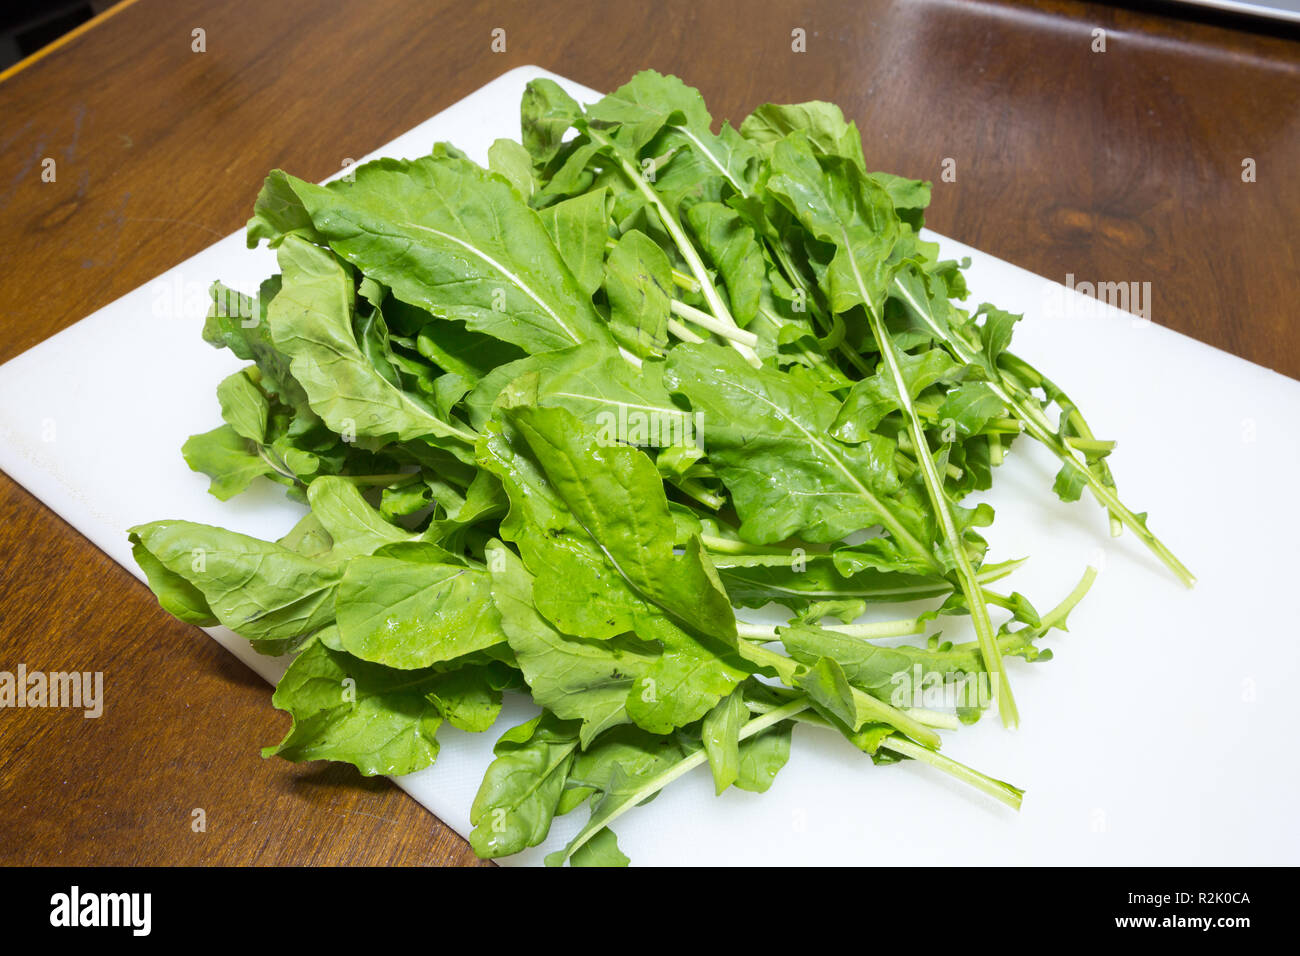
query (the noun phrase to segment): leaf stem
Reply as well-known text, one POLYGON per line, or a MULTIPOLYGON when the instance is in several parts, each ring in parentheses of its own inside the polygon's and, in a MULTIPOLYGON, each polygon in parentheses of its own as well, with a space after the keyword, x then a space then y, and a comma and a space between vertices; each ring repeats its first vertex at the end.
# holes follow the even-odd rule
POLYGON ((1101 440, 1093 438, 1085 438, 1070 436, 1064 440, 1072 448, 1083 453, 1104 454, 1108 453, 1116 447, 1116 441, 1101 440))
POLYGON ((670 304, 670 311, 680 318, 688 320, 729 341, 743 344, 751 349, 758 344, 758 337, 752 333, 733 325, 729 325, 709 314, 677 299, 671 299, 670 304))
MULTIPOLYGON (((1123 504, 1110 486, 1105 485, 1076 455, 1055 436, 1036 422, 1026 416, 1026 429, 1032 436, 1052 450, 1068 466, 1073 468, 1088 484, 1096 498, 1129 529, 1189 588, 1195 584, 1196 578, 1162 541, 1145 527, 1144 523, 1123 504)), ((1019 410, 1023 407, 1019 399, 1006 392, 1006 400, 1019 410)), ((990 386, 997 392, 997 383, 989 382, 990 386)))
POLYGON ((1024 791, 1008 783, 995 779, 946 756, 919 745, 910 740, 891 735, 883 740, 880 746, 899 754, 928 764, 978 789, 1014 809, 1020 809, 1024 791))
POLYGON ((667 328, 670 333, 679 339, 686 342, 696 344, 706 341, 704 337, 698 335, 680 322, 675 319, 670 318, 667 323, 667 328))
POLYGON ((891 338, 878 310, 870 298, 854 261, 854 271, 869 323, 886 367, 893 381, 905 415, 924 482, 934 507, 936 516, 954 561, 959 583, 966 600, 978 638, 984 663, 996 685, 999 710, 1004 726, 1011 727, 1018 725, 1018 714, 982 590, 955 522, 947 495, 930 453, 923 425, 915 409, 891 338))
MULTIPOLYGON (((666 770, 646 781, 621 800, 619 805, 607 814, 600 814, 598 807, 588 824, 565 849, 555 862, 561 864, 599 832, 607 827, 629 810, 643 803, 675 780, 707 761, 707 751, 701 746, 687 755, 666 770)), ((739 729, 738 740, 743 741, 783 721, 794 717, 812 705, 808 698, 797 698, 782 706, 749 720, 739 729)))
MULTIPOLYGON (((941 740, 932 730, 903 711, 875 698, 856 687, 850 687, 857 712, 864 717, 864 721, 888 724, 900 732, 936 749, 941 745, 941 740)), ((741 647, 742 656, 758 666, 771 668, 786 686, 797 690, 797 682, 805 668, 790 658, 757 644, 746 644, 741 647)))
MULTIPOLYGON (((733 554, 779 556, 788 559, 793 559, 793 549, 756 545, 752 545, 739 539, 701 534, 701 542, 711 551, 733 554)), ((825 546, 799 544, 806 558, 815 555, 826 556, 832 554, 825 546)))
MULTIPOLYGON (((1153 534, 1119 499, 1112 486, 1108 486, 1079 459, 1073 450, 1059 439, 1040 410, 1027 402, 1025 393, 1013 394, 1013 385, 1000 372, 996 378, 986 383, 1025 425, 1027 431, 1068 466, 1074 468, 1089 485, 1098 501, 1144 542, 1151 551, 1188 587, 1192 587, 1197 579, 1162 541, 1153 534)), ((937 338, 945 343, 956 358, 964 364, 975 364, 975 352, 969 345, 940 325, 928 309, 923 307, 896 277, 893 286, 937 338)))
POLYGON ((1053 627, 1057 627, 1077 605, 1091 587, 1098 573, 1096 568, 1088 565, 1083 576, 1073 590, 1054 608, 1046 614, 1042 616, 1038 630, 1044 632, 1053 627))
POLYGON ((308 487, 298 476, 289 469, 287 465, 279 455, 275 455, 275 462, 270 455, 274 454, 268 446, 256 442, 258 450, 258 454, 267 466, 283 477, 304 488, 308 487))
MULTIPOLYGON (((904 430, 898 434, 898 446, 902 452, 911 456, 911 460, 915 462, 917 458, 914 445, 904 430)), ((959 481, 963 474, 963 470, 949 463, 945 464, 945 475, 955 481, 959 481)))
POLYGON ((697 479, 668 479, 672 484, 684 493, 714 511, 719 511, 726 503, 725 499, 707 490, 697 479))
MULTIPOLYGON (((951 730, 959 729, 961 725, 960 719, 955 715, 918 707, 902 709, 919 723, 932 728, 951 730)), ((833 730, 839 730, 836 726, 816 712, 809 710, 800 714, 795 719, 801 722, 833 730)), ((767 713, 774 709, 776 705, 757 700, 747 700, 746 707, 753 713, 767 713)), ((781 691, 794 696, 787 699, 794 699, 802 694, 783 687, 768 689, 781 691)))
MULTIPOLYGON (((609 137, 599 130, 589 127, 585 131, 593 141, 607 147, 609 153, 636 190, 653 206, 665 228, 673 240, 695 279, 699 282, 702 293, 716 319, 733 328, 738 328, 702 260, 677 219, 652 187, 632 164, 627 160, 609 137)), ((731 341, 732 346, 754 367, 761 367, 761 363, 752 348, 739 342, 731 341)))
MULTIPOLYGON (((1010 784, 991 777, 948 757, 901 737, 890 735, 879 744, 884 748, 928 764, 1018 810, 1020 806, 1024 791, 1010 784)), ((959 720, 951 715, 935 713, 917 708, 907 711, 919 720, 935 719, 935 726, 951 728, 960 724, 959 720)), ((810 710, 799 713, 795 719, 803 723, 830 729, 838 729, 819 714, 810 710)), ((769 705, 758 702, 746 702, 752 711, 766 713, 770 712, 769 705)))
MULTIPOLYGON (((821 629, 846 636, 867 640, 916 635, 924 633, 926 623, 918 618, 908 618, 881 622, 846 624, 818 624, 821 629)), ((737 629, 739 636, 748 640, 758 640, 771 641, 780 640, 776 627, 749 623, 737 620, 737 629)))

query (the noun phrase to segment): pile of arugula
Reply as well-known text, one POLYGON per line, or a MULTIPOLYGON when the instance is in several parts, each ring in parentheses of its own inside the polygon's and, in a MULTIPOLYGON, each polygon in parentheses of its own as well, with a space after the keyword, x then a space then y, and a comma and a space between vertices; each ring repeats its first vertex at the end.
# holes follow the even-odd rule
POLYGON ((990 587, 1020 562, 985 562, 989 506, 963 507, 1023 431, 1061 459, 1054 492, 1071 501, 1086 489, 1190 586, 1192 576, 1118 497, 1101 441, 1062 389, 1008 349, 1016 317, 987 304, 967 312, 962 268, 918 237, 929 184, 866 170, 858 130, 832 104, 768 105, 717 133, 698 91, 651 70, 585 109, 547 79, 530 83, 522 103, 522 142, 496 141, 486 171, 447 143, 415 161, 377 160, 322 188, 275 170, 258 197, 247 240, 277 248, 280 271, 251 298, 216 284, 203 338, 253 363, 217 387, 224 424, 185 443, 184 456, 223 501, 266 477, 311 511, 274 543, 177 519, 132 528, 134 552, 163 608, 188 623, 229 626, 265 653, 295 655, 272 700, 294 718, 288 736, 267 755, 352 762, 364 774, 408 774, 435 761, 441 724, 479 733, 494 724, 505 691, 527 692, 542 713, 502 734, 472 810, 474 850, 495 858, 542 842, 554 816, 589 804, 590 821, 550 863, 626 864, 608 825, 693 767, 708 763, 717 787, 764 792, 787 759, 795 720, 832 727, 879 764, 916 758, 1018 807, 1022 791, 941 756, 937 730, 978 718, 979 706, 943 711, 897 703, 897 676, 988 675, 1004 724, 1018 720, 1003 658, 1048 659, 1037 643, 1085 594, 1092 573, 1051 613, 990 587), (938 615, 970 615, 976 639, 919 646, 876 641, 919 633, 938 615), (932 611, 896 622, 856 624, 869 603, 935 598, 932 611), (776 629, 745 622, 736 611, 776 603, 794 615, 776 629))

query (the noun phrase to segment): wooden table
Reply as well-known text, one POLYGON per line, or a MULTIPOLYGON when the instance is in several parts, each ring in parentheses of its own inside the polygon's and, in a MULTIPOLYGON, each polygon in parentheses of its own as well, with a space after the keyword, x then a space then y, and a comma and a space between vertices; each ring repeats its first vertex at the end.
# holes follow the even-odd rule
MULTIPOLYGON (((695 0, 613 5, 544 0, 527 3, 300 3, 233 0, 217 4, 139 0, 114 8, 72 39, 0 81, 0 272, 5 310, 0 362, 14 356, 243 225, 264 172, 278 165, 315 181, 380 145, 514 66, 536 63, 598 89, 610 89, 644 66, 678 74, 701 88, 716 118, 737 121, 763 100, 833 99, 858 121, 873 166, 935 181, 931 227, 1056 280, 1151 282, 1151 319, 1290 375, 1300 377, 1300 278, 1295 249, 1300 211, 1300 42, 1063 0, 1026 8, 995 2, 786 2, 737 6, 695 0), (505 29, 506 52, 491 50, 493 28, 505 29), (795 29, 806 31, 806 53, 791 50, 795 29), (56 181, 41 181, 47 157, 56 161, 56 181), (943 161, 954 160, 956 180, 942 181, 943 161), (196 29, 204 30, 206 53, 192 50, 196 29), (1248 158, 1256 181, 1242 181, 1248 158)), ((257 746, 279 740, 288 717, 271 709, 267 686, 199 631, 165 616, 146 589, 9 479, 0 474, 0 670, 105 670, 113 695, 101 720, 57 710, 0 710, 0 864, 468 864, 476 860, 465 843, 387 781, 365 780, 349 768, 261 760, 257 746), (206 813, 206 831, 194 832, 194 809, 206 813)), ((148 441, 125 422, 122 442, 148 441)))

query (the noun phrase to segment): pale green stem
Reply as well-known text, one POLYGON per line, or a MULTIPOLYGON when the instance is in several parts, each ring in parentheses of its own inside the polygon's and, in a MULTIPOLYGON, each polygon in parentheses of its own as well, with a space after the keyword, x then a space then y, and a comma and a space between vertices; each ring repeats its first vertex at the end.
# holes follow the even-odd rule
POLYGON ((667 330, 678 339, 689 343, 698 344, 707 340, 703 337, 698 335, 680 322, 674 319, 669 319, 667 323, 667 330))
MULTIPOLYGON (((738 539, 701 534, 701 541, 709 550, 734 554, 782 556, 793 560, 793 549, 766 546, 752 545, 738 539)), ((824 546, 814 545, 801 546, 805 558, 813 554, 830 555, 824 546)))
MULTIPOLYGON (((867 623, 843 624, 819 624, 820 629, 852 637, 867 640, 915 635, 924 633, 925 623, 917 617, 897 620, 867 623)), ((780 639, 776 627, 737 621, 737 630, 741 637, 750 640, 774 641, 780 639)))
POLYGON ((758 337, 752 333, 721 321, 709 314, 674 298, 670 303, 670 311, 680 318, 688 320, 709 331, 732 342, 737 342, 752 348, 758 344, 758 337))
MULTIPOLYGON (((900 432, 898 438, 899 447, 905 452, 911 452, 915 461, 915 449, 910 438, 908 438, 905 432, 900 432)), ((963 471, 950 463, 945 465, 945 475, 955 480, 960 480, 963 474, 963 471)))
POLYGON ((872 304, 854 261, 854 269, 868 320, 886 366, 902 403, 924 482, 934 507, 936 516, 954 559, 959 582, 972 618, 985 666, 998 687, 997 695, 1000 715, 1005 726, 1012 727, 1018 725, 1018 713, 982 591, 956 525, 947 496, 930 454, 923 425, 911 402, 908 389, 893 342, 876 307, 872 304))
MULTIPOLYGON (((855 707, 864 722, 885 723, 914 739, 936 749, 941 745, 941 740, 933 731, 901 710, 883 702, 855 687, 850 687, 855 707)), ((750 644, 742 648, 745 658, 762 667, 770 667, 787 687, 797 689, 797 682, 804 668, 792 659, 756 644, 750 644)))
MULTIPOLYGON (((678 221, 653 188, 633 165, 625 158, 608 137, 598 130, 589 128, 587 132, 592 140, 608 147, 610 153, 633 186, 655 209, 693 275, 700 285, 701 291, 715 318, 731 327, 738 327, 711 278, 701 258, 678 221)), ((754 367, 761 367, 761 363, 751 347, 732 340, 731 345, 754 367)))
POLYGON ((904 708, 906 713, 924 725, 934 728, 956 730, 962 726, 959 718, 955 715, 931 710, 927 708, 913 707, 911 708, 904 708))
POLYGON ((1098 573, 1096 568, 1088 565, 1082 578, 1066 598, 1057 606, 1041 618, 1039 630, 1044 632, 1050 628, 1054 627, 1068 615, 1086 594, 1091 587, 1098 573))
POLYGON ((713 511, 718 511, 726 504, 725 499, 710 492, 695 479, 681 479, 677 480, 669 479, 672 484, 686 494, 707 507, 713 511))
MULTIPOLYGON (((961 725, 960 719, 956 715, 939 712, 924 708, 902 708, 906 713, 918 722, 928 727, 951 730, 960 729, 961 725)), ((838 729, 815 712, 806 711, 798 716, 799 721, 831 729, 838 729)), ((750 701, 745 704, 752 713, 767 713, 774 709, 776 705, 758 701, 750 701)))
MULTIPOLYGON (((1087 482, 1095 497, 1127 527, 1146 544, 1179 579, 1186 587, 1192 587, 1197 579, 1162 541, 1149 531, 1119 499, 1112 488, 1108 487, 1055 436, 1050 430, 1027 418, 1026 423, 1027 431, 1037 440, 1051 448, 1064 463, 1074 469, 1087 482)), ((999 396, 1019 410, 1024 409, 1026 405, 1003 390, 999 396)), ((990 382, 989 386, 999 393, 998 383, 990 382)))
POLYGON ((1112 441, 1071 436, 1066 438, 1066 443, 1076 450, 1087 454, 1092 453, 1099 454, 1108 453, 1116 447, 1116 442, 1112 441))
POLYGON ((971 785, 1016 810, 1020 809, 1023 795, 1023 791, 1007 783, 988 776, 948 757, 906 739, 891 735, 883 740, 880 746, 899 754, 931 765, 971 785))
MULTIPOLYGON (((648 780, 633 792, 619 807, 600 819, 598 824, 580 833, 567 848, 563 859, 567 860, 578 849, 598 833, 609 826, 626 812, 642 803, 671 783, 707 761, 707 751, 702 747, 688 755, 660 774, 648 780)), ((800 698, 750 720, 739 730, 738 739, 743 741, 785 720, 790 719, 811 706, 811 702, 805 698, 800 698)))
MULTIPOLYGON (((1006 379, 1000 376, 986 383, 1002 401, 1013 409, 1033 438, 1046 446, 1068 466, 1072 467, 1089 486, 1100 503, 1145 543, 1150 550, 1188 587, 1194 586, 1196 578, 1162 541, 1149 531, 1121 501, 1112 489, 1104 484, 1077 456, 1072 448, 1060 441, 1039 408, 1013 393, 1006 379)), ((939 339, 946 342, 958 360, 967 365, 975 362, 974 350, 956 336, 944 330, 896 278, 894 286, 939 339)))
POLYGON ((278 455, 272 460, 270 448, 264 445, 258 444, 258 453, 262 460, 275 472, 297 484, 306 487, 299 477, 293 473, 278 455))
POLYGON ((699 282, 692 277, 681 272, 674 268, 671 272, 672 278, 674 283, 686 291, 693 293, 698 293, 702 290, 699 282))

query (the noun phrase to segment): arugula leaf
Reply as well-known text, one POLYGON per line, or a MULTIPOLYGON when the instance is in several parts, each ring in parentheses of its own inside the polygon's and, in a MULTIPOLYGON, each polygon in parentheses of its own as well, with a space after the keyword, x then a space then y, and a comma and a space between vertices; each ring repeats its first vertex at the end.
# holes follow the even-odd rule
POLYGON ((636 154, 667 125, 678 124, 689 127, 708 129, 712 120, 698 91, 688 86, 675 76, 661 74, 653 70, 646 70, 639 73, 628 82, 586 109, 588 120, 595 126, 611 130, 614 140, 629 153, 636 154))
POLYGON ((534 701, 565 720, 581 720, 580 742, 584 747, 606 728, 629 722, 626 705, 629 692, 638 678, 654 662, 656 655, 641 642, 621 635, 602 642, 570 637, 562 634, 537 611, 534 602, 534 580, 517 556, 498 541, 487 547, 488 564, 492 577, 492 596, 500 614, 503 631, 528 684, 534 701))
POLYGON ((739 779, 741 762, 739 730, 748 713, 745 703, 743 688, 737 688, 733 693, 723 699, 704 717, 701 733, 714 781, 716 793, 720 793, 739 779))
POLYGON ((627 713, 639 726, 655 733, 665 734, 699 719, 749 675, 754 669, 737 649, 719 645, 718 641, 698 636, 665 617, 651 617, 638 622, 638 635, 645 639, 655 641, 663 648, 661 654, 642 674, 628 694, 627 713))
POLYGON ((670 768, 682 758, 684 752, 681 743, 675 736, 656 735, 638 727, 625 725, 608 731, 576 756, 568 781, 569 790, 582 790, 589 794, 608 791, 616 782, 619 772, 641 778, 652 776, 670 768))
POLYGON ((500 479, 510 501, 510 511, 500 527, 501 536, 516 544, 529 570, 538 577, 535 598, 530 587, 530 603, 565 633, 600 641, 631 630, 635 616, 645 610, 644 600, 611 568, 599 546, 572 513, 528 451, 524 440, 508 422, 490 426, 479 450, 481 465, 500 479))
POLYGON ((182 455, 191 470, 203 473, 210 478, 209 493, 220 500, 224 501, 245 490, 257 478, 274 474, 276 470, 267 458, 257 451, 257 446, 241 435, 230 425, 225 424, 209 432, 192 436, 182 445, 182 455))
POLYGON ((223 419, 241 436, 257 443, 265 442, 269 407, 266 397, 257 386, 251 374, 256 369, 245 369, 226 378, 217 386, 217 394, 223 419))
MULTIPOLYGON (((572 567, 567 578, 553 586, 565 589, 566 598, 584 574, 621 578, 636 601, 607 628, 588 637, 632 629, 643 639, 660 643, 663 651, 628 694, 628 714, 642 727, 662 733, 697 719, 750 672, 734 653, 735 621, 727 596, 697 541, 689 544, 684 555, 673 554, 675 531, 657 471, 643 453, 625 446, 604 447, 566 411, 517 405, 506 412, 544 471, 547 481, 572 519, 566 526, 570 537, 591 541, 586 554, 600 553, 606 563, 598 568, 593 560, 572 567)), ((528 542, 537 540, 536 534, 520 541, 527 560, 528 542)), ((572 621, 572 615, 547 614, 558 624, 556 617, 572 621)), ((540 596, 537 607, 547 613, 540 596)))
POLYGON ((827 434, 839 411, 839 403, 831 396, 791 376, 770 369, 750 370, 729 351, 709 344, 674 347, 666 365, 665 385, 705 416, 706 445, 710 461, 730 491, 742 520, 740 536, 755 544, 770 544, 799 534, 813 543, 834 540, 852 532, 878 524, 885 528, 903 555, 934 562, 926 543, 922 517, 912 504, 896 496, 901 486, 893 465, 893 442, 878 434, 849 446, 827 434))
POLYGON ((512 672, 511 667, 503 663, 492 661, 481 663, 462 660, 456 668, 444 673, 434 684, 426 697, 436 705, 445 722, 457 729, 469 733, 480 733, 486 731, 495 723, 502 707, 502 689, 514 685, 509 676, 512 672))
POLYGON ((662 249, 646 235, 636 230, 630 230, 619 239, 605 264, 604 288, 610 307, 610 326, 616 340, 631 352, 642 357, 660 354, 666 347, 672 287, 672 267, 662 249))
POLYGON ((219 620, 209 606, 203 592, 188 581, 183 575, 173 572, 146 547, 137 532, 132 531, 129 537, 134 558, 146 575, 149 586, 157 598, 162 608, 182 621, 204 627, 217 624, 219 620))
POLYGON ((431 671, 398 671, 363 662, 318 640, 311 643, 296 657, 281 680, 272 699, 276 707, 291 712, 294 725, 278 746, 264 748, 263 756, 277 755, 295 761, 336 760, 353 764, 364 775, 412 773, 433 763, 440 747, 434 737, 443 719, 438 705, 428 698, 444 675, 431 671))
POLYGON ((768 189, 817 239, 833 244, 835 252, 827 267, 826 285, 831 308, 839 314, 859 305, 878 309, 895 269, 889 258, 899 237, 898 220, 888 193, 865 175, 855 163, 838 156, 824 157, 819 161, 804 133, 795 131, 774 146, 768 189))
MULTIPOLYGON (((904 407, 905 402, 892 375, 882 368, 875 375, 854 384, 830 429, 832 434, 842 441, 855 443, 872 436, 883 418, 904 407)), ((908 394, 908 402, 914 401, 924 391, 939 382, 953 383, 961 376, 962 370, 943 350, 929 349, 919 353, 900 353, 899 366, 908 394)))
POLYGON ((624 867, 629 865, 630 859, 619 849, 614 832, 607 827, 602 829, 573 853, 569 861, 572 867, 624 867))
POLYGON ((354 293, 352 281, 338 261, 328 252, 289 235, 279 246, 279 260, 285 282, 269 309, 268 316, 276 346, 290 357, 293 374, 306 390, 312 408, 336 433, 369 436, 384 441, 419 438, 469 458, 462 449, 475 438, 464 430, 442 420, 408 394, 386 381, 366 358, 352 334, 350 317, 354 293))
MULTIPOLYGON (((549 866, 560 866, 622 814, 654 797, 661 789, 707 760, 706 752, 702 746, 694 746, 677 761, 664 767, 657 762, 618 762, 602 790, 604 794, 593 807, 589 822, 564 849, 548 855, 545 862, 549 866)), ((742 742, 799 713, 809 706, 809 701, 797 699, 747 721, 737 736, 742 742)))
POLYGON ((273 170, 267 177, 255 202, 253 215, 246 227, 247 248, 254 248, 264 239, 272 249, 278 246, 287 235, 297 235, 309 242, 323 244, 323 239, 314 226, 310 217, 294 187, 294 179, 280 170, 273 170))
POLYGON ((965 382, 948 391, 937 413, 937 418, 942 425, 951 422, 958 437, 964 439, 980 433, 992 421, 1005 415, 1006 409, 1003 403, 993 391, 983 382, 965 382))
POLYGON ((379 160, 357 168, 354 182, 336 181, 324 188, 288 178, 314 223, 336 252, 390 288, 397 298, 532 352, 547 351, 587 341, 608 341, 608 334, 591 304, 585 304, 574 277, 538 217, 507 182, 466 160, 423 158, 412 161, 379 160))
POLYGON ((540 78, 529 82, 524 92, 521 109, 522 144, 532 157, 535 165, 544 167, 560 151, 564 135, 582 114, 582 107, 550 79, 540 78))
POLYGON ((461 565, 376 556, 352 559, 339 585, 337 600, 338 627, 344 648, 358 658, 400 669, 416 669, 446 661, 505 642, 499 614, 491 596, 491 576, 486 572, 461 565))
POLYGON ((413 540, 414 536, 385 520, 368 504, 354 483, 343 478, 326 476, 313 481, 308 490, 308 500, 315 516, 334 542, 334 557, 341 558, 372 553, 386 545, 413 540))
POLYGON ((738 773, 734 784, 737 788, 754 793, 763 793, 770 789, 778 772, 784 767, 789 758, 793 728, 793 721, 785 721, 776 724, 740 742, 738 773))
POLYGON ((847 158, 865 169, 860 135, 855 124, 846 122, 839 107, 831 103, 820 101, 811 101, 799 104, 782 105, 769 103, 759 107, 742 122, 739 132, 748 140, 760 146, 769 153, 793 132, 799 131, 824 154, 847 158))
POLYGON ((608 346, 587 345, 536 356, 502 367, 485 379, 467 398, 471 421, 478 428, 483 428, 506 386, 513 384, 512 393, 544 407, 561 407, 601 433, 601 440, 609 444, 624 442, 642 447, 687 447, 698 442, 694 419, 675 404, 662 383, 663 363, 649 360, 637 368, 608 346))
MULTIPOLYGON (((631 807, 639 804, 657 792, 659 781, 676 767, 656 774, 653 769, 635 773, 628 771, 623 764, 616 764, 608 784, 604 789, 599 801, 593 808, 589 822, 574 840, 564 849, 548 854, 545 860, 547 866, 561 866, 579 853, 584 845, 608 830, 608 823, 631 807)), ((598 849, 596 859, 607 859, 608 847, 602 851, 598 849)))
POLYGON ((868 718, 866 714, 861 713, 841 664, 834 657, 820 657, 802 673, 796 685, 806 692, 818 711, 833 715, 854 731, 858 730, 868 718))
POLYGON ((532 197, 537 188, 532 166, 532 158, 525 148, 515 141, 507 139, 498 139, 490 146, 488 154, 490 170, 508 180, 525 201, 532 197))
POLYGON ((715 574, 698 546, 681 556, 674 554, 675 527, 669 513, 661 480, 652 462, 639 450, 621 445, 605 446, 565 410, 518 406, 508 410, 509 419, 520 432, 561 501, 615 569, 639 595, 663 609, 678 621, 720 638, 735 636, 734 615, 715 574))
POLYGON ((512 854, 540 843, 546 838, 578 746, 578 737, 571 722, 561 721, 548 711, 529 721, 506 731, 494 747, 495 760, 489 765, 470 811, 471 832, 470 843, 479 857, 494 858, 512 854))
POLYGON ((343 571, 338 566, 308 559, 283 546, 219 528, 185 521, 158 521, 130 528, 133 544, 145 549, 158 563, 199 591, 218 621, 252 641, 292 638, 308 635, 332 622, 334 590, 343 571))
POLYGON ((608 191, 602 188, 573 198, 556 203, 538 211, 540 219, 575 278, 581 291, 589 297, 600 287, 605 271, 605 254, 608 237, 608 191))
POLYGON ((733 209, 716 202, 702 202, 691 206, 687 214, 687 220, 709 261, 717 268, 725 283, 732 313, 740 325, 745 326, 756 316, 760 305, 766 271, 765 264, 754 232, 733 209))

